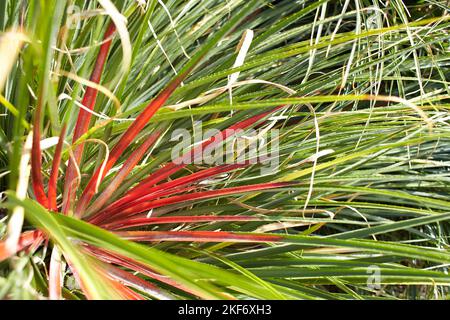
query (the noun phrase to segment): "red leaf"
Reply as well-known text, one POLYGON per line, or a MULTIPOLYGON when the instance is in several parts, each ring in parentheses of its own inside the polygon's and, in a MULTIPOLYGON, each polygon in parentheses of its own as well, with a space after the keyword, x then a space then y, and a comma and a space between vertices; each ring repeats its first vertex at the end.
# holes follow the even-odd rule
POLYGON ((40 143, 41 143, 41 139, 40 124, 42 109, 42 97, 39 97, 39 101, 35 111, 33 129, 33 141, 31 153, 31 171, 32 185, 33 191, 37 201, 44 207, 48 208, 48 200, 45 192, 44 187, 41 170, 42 164, 42 155, 40 143))
MULTIPOLYGON (((101 46, 95 64, 94 69, 91 75, 90 81, 99 84, 107 58, 112 41, 111 37, 116 30, 115 26, 111 21, 104 35, 104 40, 106 40, 101 46)), ((76 177, 76 168, 72 159, 69 159, 69 165, 67 169, 64 188, 63 211, 65 214, 69 209, 72 201, 75 195, 74 185, 73 184, 76 177)), ((84 109, 80 109, 73 136, 73 142, 80 138, 88 129, 92 114, 84 109)), ((91 110, 94 108, 96 101, 98 90, 91 87, 87 87, 82 103, 86 107, 91 110)), ((84 142, 74 148, 74 155, 77 166, 80 164, 84 148, 84 142)))
POLYGON ((130 206, 125 209, 121 210, 119 214, 114 217, 111 217, 106 220, 111 222, 121 218, 148 211, 152 209, 168 205, 185 202, 191 202, 197 200, 209 199, 229 195, 257 191, 280 188, 292 185, 292 183, 286 183, 267 183, 234 187, 193 193, 174 196, 136 204, 130 206))
POLYGON ((264 221, 264 217, 252 216, 247 216, 225 215, 220 216, 212 215, 207 216, 178 216, 156 217, 152 217, 148 218, 144 216, 137 218, 132 218, 126 219, 102 226, 104 228, 110 230, 114 230, 127 229, 127 228, 143 226, 165 224, 188 223, 217 222, 224 221, 228 222, 241 221, 264 221))
MULTIPOLYGON (((109 292, 114 295, 121 299, 134 300, 141 300, 142 296, 136 293, 121 283, 116 281, 107 271, 108 266, 102 262, 91 257, 86 255, 86 258, 90 259, 91 266, 95 271, 98 278, 97 281, 107 287, 109 292)), ((73 274, 73 275, 77 282, 80 286, 83 292, 88 299, 93 299, 95 298, 92 294, 88 288, 83 282, 82 278, 73 263, 65 256, 68 265, 73 274)))
POLYGON ((63 144, 66 131, 66 124, 64 124, 62 128, 56 148, 52 164, 52 167, 48 185, 48 191, 49 209, 53 211, 57 211, 57 184, 60 162, 61 164, 62 152, 63 144))
POLYGON ((139 133, 147 124, 156 112, 167 100, 173 92, 187 75, 189 71, 184 74, 181 74, 176 78, 153 100, 150 103, 138 116, 134 122, 130 126, 121 137, 119 141, 112 150, 109 157, 101 177, 100 177, 100 167, 93 175, 87 185, 79 201, 75 211, 76 215, 81 216, 95 193, 95 186, 98 179, 102 180, 106 174, 114 165, 118 159, 139 133))
MULTIPOLYGON (((174 162, 170 162, 144 180, 131 190, 123 197, 100 212, 89 220, 92 223, 100 223, 103 219, 106 216, 114 214, 117 210, 121 210, 124 204, 129 204, 131 200, 136 200, 137 197, 156 192, 162 188, 162 185, 151 188, 154 185, 180 170, 186 166, 185 164, 175 164, 174 162)), ((212 137, 200 146, 195 148, 189 152, 192 154, 196 154, 200 148, 208 147, 213 147, 215 144, 228 138, 235 130, 244 129, 252 125, 268 115, 282 108, 284 106, 278 106, 278 107, 270 111, 265 112, 234 124, 227 129, 224 130, 217 135, 212 137)), ((174 183, 184 181, 180 179, 190 180, 192 176, 191 174, 190 176, 172 181, 174 183)), ((168 185, 164 185, 164 189, 168 189, 168 185)), ((169 185, 169 187, 173 187, 177 185, 169 185)))
POLYGON ((125 162, 117 174, 108 185, 108 186, 100 195, 90 207, 88 212, 95 212, 99 210, 117 189, 119 186, 133 169, 142 158, 147 151, 154 143, 159 137, 162 131, 155 131, 145 140, 143 144, 138 147, 130 156, 125 162))
MULTIPOLYGON (((144 110, 136 119, 122 136, 117 144, 111 152, 108 160, 101 177, 99 177, 100 173, 100 168, 94 173, 86 187, 79 201, 75 212, 77 216, 82 216, 85 210, 95 193, 95 185, 98 179, 102 179, 113 166, 120 156, 153 116, 156 112, 167 100, 173 92, 183 80, 190 70, 188 70, 185 74, 181 74, 170 83, 144 110)), ((231 135, 233 130, 244 128, 253 124, 273 112, 284 106, 279 106, 273 110, 268 111, 240 122, 232 126, 206 141, 201 145, 190 151, 193 155, 197 154, 198 148, 203 148, 219 140, 221 141, 231 135)), ((167 165, 169 168, 163 168, 142 182, 147 183, 151 181, 156 181, 156 183, 168 177, 169 172, 174 173, 175 168, 181 169, 186 165, 176 165, 172 162, 167 165)))
POLYGON ((19 239, 17 250, 16 252, 9 252, 6 247, 5 242, 6 241, 1 241, 0 244, 0 262, 8 258, 32 245, 38 241, 42 241, 43 237, 41 232, 37 230, 33 230, 35 231, 27 231, 22 233, 19 239))
MULTIPOLYGON (((228 139, 236 130, 248 128, 268 115, 284 107, 285 106, 279 106, 271 110, 260 114, 234 124, 204 142, 199 146, 187 152, 192 156, 197 154, 201 154, 200 150, 207 147, 213 147, 224 140, 228 139)), ((181 162, 183 161, 174 161, 180 164, 176 164, 173 162, 168 163, 163 167, 152 174, 127 193, 128 196, 141 189, 144 189, 150 187, 167 178, 187 166, 181 162)), ((179 158, 183 158, 186 156, 184 155, 179 158)))
POLYGON ((61 300, 61 291, 62 293, 61 286, 62 286, 61 281, 61 259, 62 255, 55 246, 52 252, 50 262, 48 280, 48 287, 49 299, 54 300, 61 300))
POLYGON ((263 235, 259 234, 255 235, 249 234, 237 234, 229 232, 217 231, 121 231, 116 233, 116 234, 128 240, 140 242, 153 242, 166 241, 189 242, 242 242, 246 243, 251 242, 261 243, 282 241, 284 237, 275 235, 263 235))
POLYGON ((177 187, 185 186, 191 183, 215 176, 222 173, 246 166, 246 164, 233 164, 231 165, 226 165, 207 169, 185 176, 163 184, 152 187, 148 184, 141 185, 141 186, 133 191, 128 193, 123 197, 103 210, 97 215, 89 220, 92 223, 99 223, 102 219, 102 217, 113 215, 128 206, 145 201, 153 200, 155 198, 169 195, 181 192, 177 187))
POLYGON ((85 248, 89 251, 99 259, 108 263, 113 263, 129 269, 142 274, 148 277, 173 287, 194 295, 202 296, 190 288, 185 286, 170 278, 162 275, 158 273, 152 269, 141 263, 127 257, 114 253, 89 245, 85 245, 85 248))

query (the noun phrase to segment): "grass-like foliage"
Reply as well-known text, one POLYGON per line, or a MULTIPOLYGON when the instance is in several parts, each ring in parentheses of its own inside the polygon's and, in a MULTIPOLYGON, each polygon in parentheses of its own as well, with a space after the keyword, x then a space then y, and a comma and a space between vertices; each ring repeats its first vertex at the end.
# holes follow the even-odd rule
MULTIPOLYGON (((450 254, 449 248, 450 190, 449 63, 450 9, 447 1, 355 0, 275 0, 0 0, 0 299, 386 299, 413 298, 444 299, 448 297, 450 254), (199 131, 214 130, 214 134, 188 146, 179 157, 196 159, 202 151, 216 149, 235 139, 230 129, 265 133, 278 130, 278 166, 268 171, 250 155, 241 162, 218 164, 195 161, 181 164, 172 152, 177 143, 172 134, 181 128, 195 136, 199 131)), ((243 150, 256 140, 261 148, 275 141, 260 136, 245 137, 243 150)))

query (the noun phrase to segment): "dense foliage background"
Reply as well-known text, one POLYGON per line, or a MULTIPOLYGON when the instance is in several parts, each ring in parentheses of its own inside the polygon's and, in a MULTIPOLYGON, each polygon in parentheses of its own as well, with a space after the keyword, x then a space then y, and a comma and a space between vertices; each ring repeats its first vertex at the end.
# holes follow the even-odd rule
POLYGON ((0 0, 0 198, 0 298, 9 299, 199 299, 376 299, 444 299, 448 297, 450 253, 449 248, 450 189, 449 64, 449 1, 351 0, 329 1, 209 0, 0 0), (176 167, 171 162, 171 132, 182 127, 195 134, 195 122, 202 120, 202 129, 280 129, 278 169, 261 175, 261 164, 228 167, 198 164, 176 167))

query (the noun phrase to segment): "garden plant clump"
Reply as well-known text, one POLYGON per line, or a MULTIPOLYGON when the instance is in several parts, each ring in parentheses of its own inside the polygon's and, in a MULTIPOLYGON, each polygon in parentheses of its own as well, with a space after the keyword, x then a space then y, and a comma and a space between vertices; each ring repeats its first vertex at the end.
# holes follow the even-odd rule
POLYGON ((448 1, 309 0, 0 0, 0 299, 240 299, 445 299, 449 298, 450 140, 450 7, 448 1))

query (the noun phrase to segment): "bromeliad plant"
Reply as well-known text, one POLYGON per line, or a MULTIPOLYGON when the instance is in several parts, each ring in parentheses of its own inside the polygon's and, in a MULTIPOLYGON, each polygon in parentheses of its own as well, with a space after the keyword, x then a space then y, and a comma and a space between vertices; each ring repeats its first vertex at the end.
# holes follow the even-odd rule
POLYGON ((408 297, 446 297, 449 280, 448 224, 450 203, 445 196, 448 189, 447 139, 448 76, 445 52, 448 48, 448 15, 444 6, 424 4, 406 8, 400 0, 384 5, 375 1, 343 1, 342 5, 329 1, 150 1, 28 1, 4 1, 0 10, 2 37, 0 52, 4 66, 0 74, 0 102, 4 111, 0 135, 4 168, 0 173, 7 214, 3 220, 4 241, 0 242, 0 296, 9 298, 94 299, 249 299, 348 299, 408 297), (248 157, 243 162, 209 165, 197 160, 206 152, 234 139, 233 131, 279 129, 279 168, 261 175, 261 164, 248 157), (197 120, 217 133, 193 145, 177 158, 171 157, 174 144, 171 133, 182 127, 195 133, 197 120), (411 12, 421 18, 410 19, 411 12))

